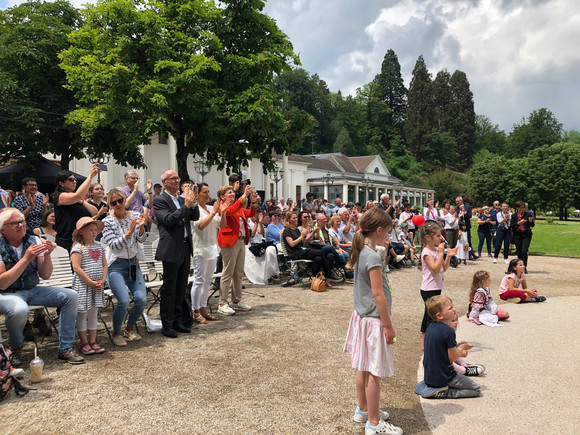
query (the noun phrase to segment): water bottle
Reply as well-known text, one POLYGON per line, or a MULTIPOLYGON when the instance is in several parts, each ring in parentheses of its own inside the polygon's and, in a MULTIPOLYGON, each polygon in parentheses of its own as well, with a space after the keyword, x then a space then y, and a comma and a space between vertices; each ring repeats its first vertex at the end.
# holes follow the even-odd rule
POLYGON ((299 280, 299 278, 297 274, 293 271, 290 271, 290 276, 295 280, 299 280))
POLYGON ((42 373, 44 365, 44 361, 36 354, 36 348, 35 351, 35 357, 30 363, 30 383, 39 383, 42 379, 42 373))

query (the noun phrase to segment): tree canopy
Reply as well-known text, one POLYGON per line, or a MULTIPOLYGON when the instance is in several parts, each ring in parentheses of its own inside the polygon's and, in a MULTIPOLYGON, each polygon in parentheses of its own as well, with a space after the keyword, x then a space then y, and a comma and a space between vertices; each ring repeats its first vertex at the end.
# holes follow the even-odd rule
POLYGON ((58 0, 54 2, 31 1, 5 10, 0 10, 0 142, 2 146, 1 163, 11 158, 21 158, 28 160, 43 152, 49 152, 61 155, 62 167, 67 167, 71 158, 83 156, 83 148, 78 131, 67 125, 65 117, 75 106, 76 101, 72 92, 64 88, 66 76, 59 66, 58 53, 68 45, 67 35, 81 24, 79 12, 66 1, 58 0))
POLYGON ((206 154, 209 164, 216 164, 219 168, 236 169, 254 156, 270 168, 272 154, 292 151, 301 145, 306 131, 312 126, 312 118, 305 112, 297 109, 283 110, 282 96, 272 86, 273 75, 289 68, 289 62, 300 63, 287 36, 278 29, 274 20, 261 13, 265 3, 259 0, 225 0, 218 3, 208 0, 105 0, 83 10, 84 25, 71 35, 71 47, 62 53, 62 63, 70 85, 80 102, 80 107, 70 115, 71 122, 81 126, 84 137, 92 138, 99 128, 108 127, 118 131, 117 145, 129 149, 149 142, 154 133, 170 133, 176 140, 179 177, 188 179, 187 156, 206 154))

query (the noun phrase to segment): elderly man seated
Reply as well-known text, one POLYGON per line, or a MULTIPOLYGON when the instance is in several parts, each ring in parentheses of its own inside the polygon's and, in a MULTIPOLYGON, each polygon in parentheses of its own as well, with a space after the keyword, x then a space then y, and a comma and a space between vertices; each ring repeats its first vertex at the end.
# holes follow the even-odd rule
POLYGON ((27 234, 25 217, 19 210, 12 208, 5 208, 0 213, 0 314, 5 314, 10 345, 15 353, 15 363, 19 363, 18 358, 23 342, 23 331, 29 312, 29 305, 39 305, 60 308, 59 331, 58 358, 73 364, 84 364, 84 358, 78 355, 73 348, 75 337, 75 325, 77 313, 78 297, 75 291, 63 288, 39 286, 39 278, 48 279, 52 275, 53 267, 50 255, 56 245, 49 241, 27 234))

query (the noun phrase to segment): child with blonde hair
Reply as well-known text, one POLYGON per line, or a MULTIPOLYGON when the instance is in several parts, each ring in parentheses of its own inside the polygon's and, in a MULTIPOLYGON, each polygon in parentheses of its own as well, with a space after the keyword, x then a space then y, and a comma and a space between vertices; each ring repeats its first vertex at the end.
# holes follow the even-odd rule
POLYGON ((493 299, 490 288, 491 280, 489 273, 485 271, 479 271, 474 274, 469 297, 469 304, 467 314, 468 320, 473 322, 478 325, 484 324, 493 327, 500 326, 498 320, 505 320, 509 318, 509 313, 505 310, 499 308, 493 299))
POLYGON ((73 232, 72 236, 75 243, 71 250, 71 261, 74 273, 72 287, 78 294, 78 307, 76 327, 80 340, 80 352, 85 355, 102 353, 106 350, 97 343, 97 324, 98 308, 103 306, 103 287, 106 280, 108 267, 103 246, 96 241, 96 237, 104 229, 104 223, 86 216, 77 221, 76 228, 73 232))
POLYGON ((354 235, 349 261, 346 267, 354 269, 354 309, 351 318, 343 351, 351 354, 351 366, 356 369, 356 385, 358 404, 353 418, 355 422, 366 423, 364 435, 383 434, 401 435, 403 430, 387 422, 389 414, 379 409, 380 389, 380 381, 383 376, 394 376, 392 345, 395 341, 395 334, 390 315, 392 296, 387 276, 383 269, 384 263, 375 248, 384 244, 392 227, 391 217, 383 210, 376 207, 364 213, 360 221, 360 228, 354 235))

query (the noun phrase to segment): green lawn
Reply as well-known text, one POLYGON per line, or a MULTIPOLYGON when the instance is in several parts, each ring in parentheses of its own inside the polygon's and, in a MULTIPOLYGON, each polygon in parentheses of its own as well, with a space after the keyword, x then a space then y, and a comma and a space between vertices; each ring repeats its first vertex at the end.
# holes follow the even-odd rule
MULTIPOLYGON (((580 243, 577 242, 580 240, 580 222, 568 222, 555 220, 551 225, 543 221, 537 221, 533 231, 533 235, 530 247, 530 253, 537 255, 550 255, 574 257, 580 257, 580 243)), ((476 250, 478 241, 477 230, 477 223, 474 222, 472 228, 472 242, 476 250)), ((485 252, 485 244, 483 249, 485 252)))

